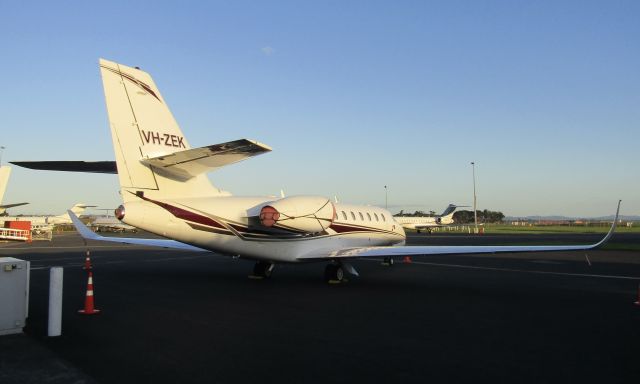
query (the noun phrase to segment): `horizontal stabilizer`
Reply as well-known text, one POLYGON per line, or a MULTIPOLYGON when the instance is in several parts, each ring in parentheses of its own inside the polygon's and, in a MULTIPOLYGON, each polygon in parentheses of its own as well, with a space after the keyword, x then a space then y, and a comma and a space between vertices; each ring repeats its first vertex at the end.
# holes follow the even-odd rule
POLYGON ((96 173, 117 174, 116 161, 95 161, 91 162, 85 161, 22 161, 20 162, 12 162, 10 163, 25 168, 39 170, 60 171, 77 172, 96 173))
POLYGON ((218 168, 244 160, 250 157, 262 154, 271 151, 271 148, 264 144, 255 141, 244 139, 234 141, 181 151, 153 158, 145 159, 141 160, 142 163, 153 167, 155 171, 164 173, 170 176, 176 177, 184 179, 188 179, 203 173, 212 171, 218 168))
POLYGON ((10 204, 0 205, 0 209, 6 209, 19 206, 26 205, 30 203, 24 202, 22 203, 16 203, 10 204))

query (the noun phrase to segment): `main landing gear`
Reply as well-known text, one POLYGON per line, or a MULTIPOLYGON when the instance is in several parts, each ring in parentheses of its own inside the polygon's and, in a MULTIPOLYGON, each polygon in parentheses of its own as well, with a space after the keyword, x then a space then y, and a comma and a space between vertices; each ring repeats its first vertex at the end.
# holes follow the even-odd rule
POLYGON ((356 277, 360 275, 353 266, 353 265, 347 262, 334 260, 326 266, 325 271, 325 281, 331 284, 336 284, 349 281, 345 277, 345 272, 356 277))
POLYGON ((254 279, 266 279, 271 277, 275 264, 269 262, 261 261, 257 261, 254 266, 252 275, 249 276, 249 278, 254 279))
POLYGON ((331 263, 326 266, 325 271, 324 277, 326 282, 332 284, 337 284, 341 283, 345 281, 344 276, 344 270, 341 264, 335 263, 331 263))

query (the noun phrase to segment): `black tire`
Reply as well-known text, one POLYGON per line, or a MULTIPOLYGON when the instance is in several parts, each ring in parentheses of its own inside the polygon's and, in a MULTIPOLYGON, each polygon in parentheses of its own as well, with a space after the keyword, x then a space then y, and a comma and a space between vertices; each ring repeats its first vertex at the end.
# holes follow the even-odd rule
POLYGON ((325 281, 330 283, 335 282, 335 283, 344 281, 344 272, 343 268, 339 265, 333 264, 328 264, 325 269, 325 281))

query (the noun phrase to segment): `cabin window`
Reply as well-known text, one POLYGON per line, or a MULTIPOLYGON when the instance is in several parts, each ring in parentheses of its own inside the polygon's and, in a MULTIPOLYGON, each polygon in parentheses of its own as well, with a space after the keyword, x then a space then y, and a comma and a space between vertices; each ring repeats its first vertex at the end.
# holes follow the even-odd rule
POLYGON ((370 221, 372 220, 370 213, 367 212, 366 214, 369 222, 370 221))
POLYGON ((348 220, 345 211, 342 211, 342 214, 343 218, 345 221, 348 220))
POLYGON ((386 218, 385 218, 384 214, 381 213, 381 217, 383 222, 386 222, 386 218))
POLYGON ((358 212, 359 214, 359 218, 360 216, 361 221, 364 221, 364 217, 362 213, 363 212, 358 212))
POLYGON ((375 220, 378 221, 379 221, 378 215, 375 213, 374 214, 375 220))
POLYGON ((355 221, 356 219, 356 217, 353 211, 350 212, 350 213, 353 220, 355 221))

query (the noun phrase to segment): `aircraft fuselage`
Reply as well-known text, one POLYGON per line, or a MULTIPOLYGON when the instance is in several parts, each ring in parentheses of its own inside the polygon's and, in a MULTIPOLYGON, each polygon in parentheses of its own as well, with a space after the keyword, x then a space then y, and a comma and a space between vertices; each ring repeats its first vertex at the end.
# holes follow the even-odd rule
POLYGON ((165 237, 223 254, 238 256, 259 260, 282 262, 298 262, 297 257, 311 254, 325 257, 335 250, 352 247, 386 246, 404 244, 405 234, 402 226, 397 223, 389 212, 379 207, 329 203, 333 208, 331 220, 326 221, 315 229, 304 229, 307 222, 321 222, 318 213, 310 214, 316 208, 306 209, 298 204, 296 216, 288 212, 289 220, 286 227, 266 226, 261 219, 261 210, 267 206, 277 206, 278 202, 291 198, 280 199, 269 197, 216 197, 161 199, 142 196, 137 200, 126 202, 120 216, 125 223, 165 237))

